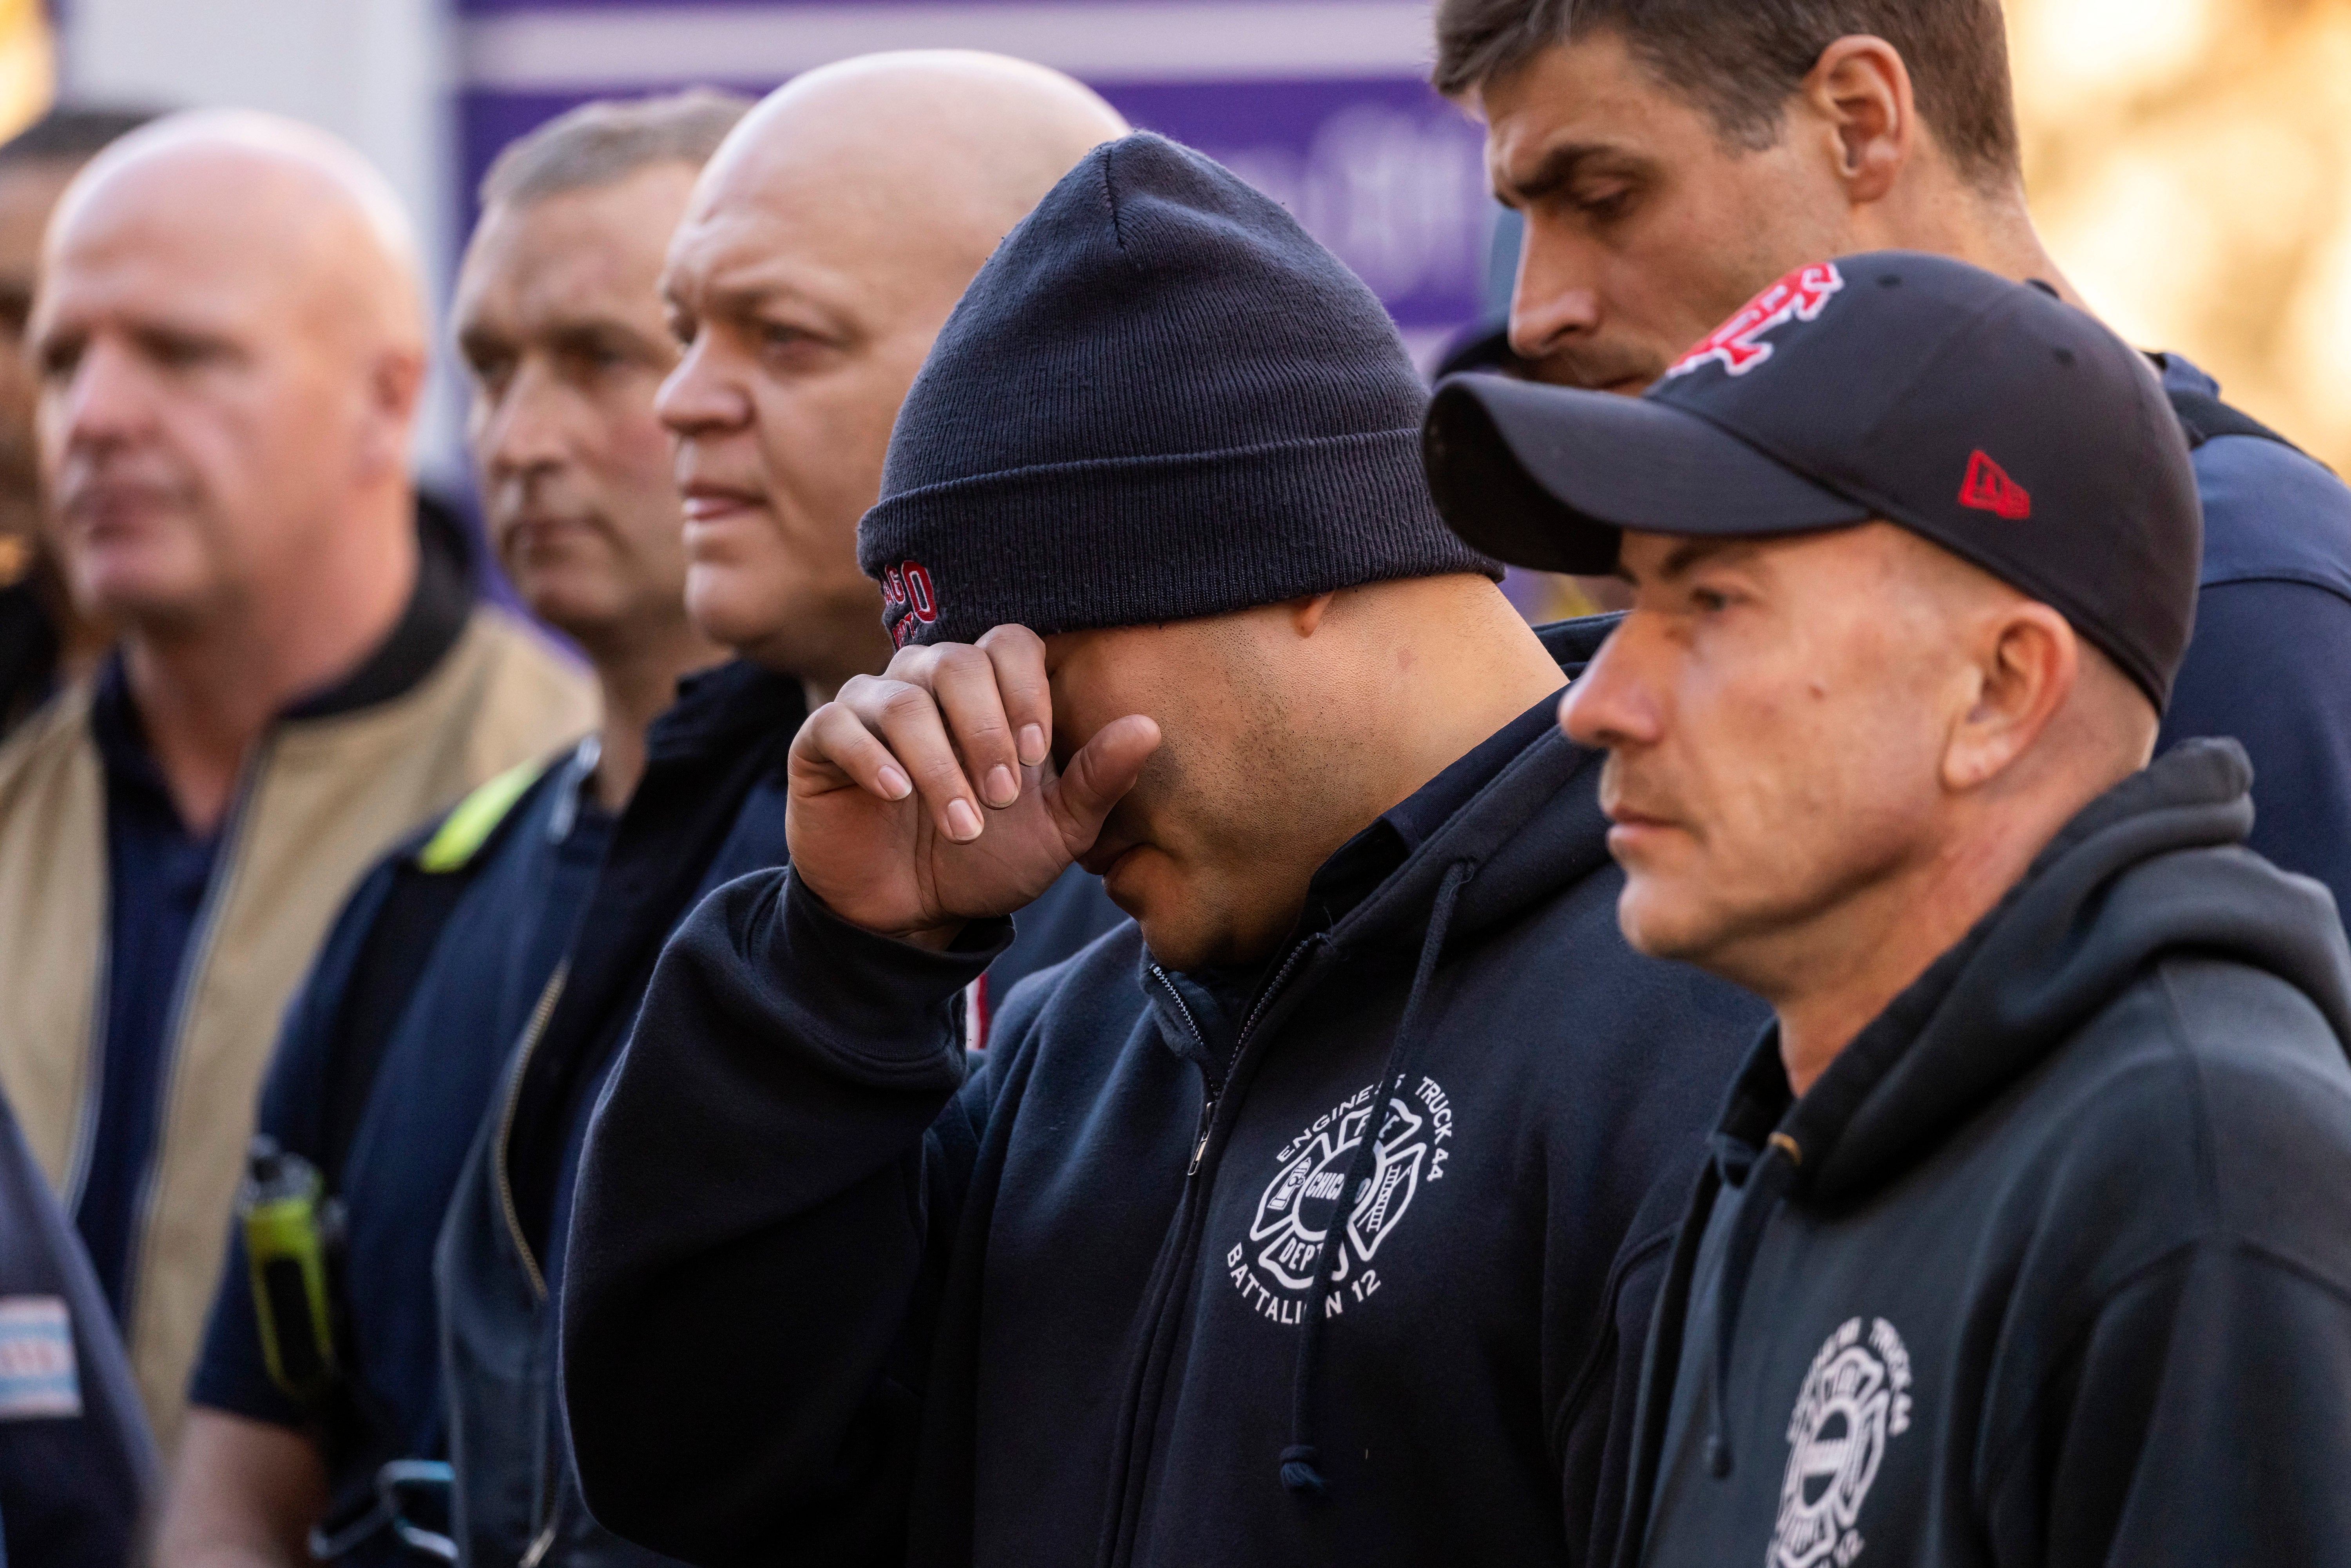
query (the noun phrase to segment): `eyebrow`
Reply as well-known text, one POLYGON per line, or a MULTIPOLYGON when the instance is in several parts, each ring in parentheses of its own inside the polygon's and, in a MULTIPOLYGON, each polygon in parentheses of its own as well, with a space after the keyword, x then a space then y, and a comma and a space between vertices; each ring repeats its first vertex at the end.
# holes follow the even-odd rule
POLYGON ((1607 156, 1629 156, 1620 148, 1605 143, 1566 142, 1548 150, 1539 158, 1526 176, 1519 180, 1497 179, 1494 191, 1497 200, 1512 206, 1542 200, 1571 183, 1584 163, 1607 156))
MULTIPOLYGON (((1710 559, 1737 552, 1752 543, 1750 538, 1735 537, 1719 538, 1687 538, 1672 549, 1652 576, 1652 581, 1668 582, 1683 577, 1710 559)), ((1613 575, 1628 583, 1637 584, 1637 580, 1623 563, 1621 556, 1613 575)))

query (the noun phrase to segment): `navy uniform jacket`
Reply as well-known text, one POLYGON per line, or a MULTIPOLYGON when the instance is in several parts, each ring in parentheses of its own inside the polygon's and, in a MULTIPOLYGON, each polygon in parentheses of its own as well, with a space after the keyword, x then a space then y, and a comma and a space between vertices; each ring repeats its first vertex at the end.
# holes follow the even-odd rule
MULTIPOLYGON (((739 663, 695 678, 648 735, 648 769, 617 825, 569 956, 509 1065, 468 1156, 440 1238, 434 1266, 452 1454, 458 1474, 455 1524, 462 1564, 503 1568, 527 1557, 538 1568, 650 1563, 651 1555, 603 1531, 580 1505, 552 1381, 573 1179, 590 1114, 671 932, 709 892, 736 878, 786 861, 787 750, 806 713, 799 683, 739 663)), ((1007 987, 1027 968, 1055 961, 1123 917, 1106 902, 1097 880, 1075 872, 1050 894, 1049 946, 1006 956, 992 976, 1007 987)))
MULTIPOLYGON (((2343 673, 2351 670, 2351 488, 2314 461, 2277 442, 2246 434, 2222 434, 2197 444, 2192 458, 2205 516, 2205 552, 2195 629, 2162 727, 2158 752, 2193 737, 2230 737, 2241 741, 2252 764, 2255 814, 2249 846, 2279 865, 2325 883, 2341 908, 2351 908, 2351 683, 2343 673)), ((2216 394, 2217 383, 2175 354, 2159 360, 2167 391, 2216 394)))
MULTIPOLYGON (((584 747, 548 766, 462 864, 441 873, 472 879, 450 911, 388 1041, 347 1148, 330 1150, 330 1106, 347 1070, 352 988, 373 944, 410 938, 386 927, 394 879, 418 874, 418 860, 447 844, 445 824, 436 824, 381 862, 352 894, 292 1006, 260 1098, 256 1129, 323 1168, 348 1207, 350 1322, 364 1411, 339 1410, 326 1418, 306 1410, 270 1381, 263 1357, 241 1228, 230 1224, 227 1258, 191 1387, 192 1403, 289 1427, 314 1427, 340 1516, 369 1497, 376 1467, 391 1458, 441 1456, 446 1447, 439 1390, 439 1336, 429 1282, 433 1245, 461 1166, 502 1067, 574 930, 611 826, 583 785, 593 754, 584 747)), ((364 1550, 362 1561, 385 1561, 391 1543, 380 1538, 364 1550)))
POLYGON ((131 1560, 157 1493, 157 1458, 112 1317, 78 1238, 64 1219, 4 1100, 0 1100, 0 1562, 22 1568, 123 1568, 131 1560))

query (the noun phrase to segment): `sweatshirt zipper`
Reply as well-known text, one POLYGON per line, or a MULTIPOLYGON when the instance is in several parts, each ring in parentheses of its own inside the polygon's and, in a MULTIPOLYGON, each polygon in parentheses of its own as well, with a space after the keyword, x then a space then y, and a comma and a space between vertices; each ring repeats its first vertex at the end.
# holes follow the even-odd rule
POLYGON ((501 1212, 513 1247, 524 1266, 537 1300, 544 1301, 548 1292, 543 1272, 524 1235, 511 1186, 507 1166, 508 1145, 521 1092, 533 1054, 544 1032, 568 977, 569 959, 557 966, 529 1017, 509 1078, 494 1150, 495 1176, 501 1212))
MULTIPOLYGON (((1152 1326, 1143 1338, 1142 1358, 1131 1375, 1133 1421, 1123 1436, 1115 1465, 1123 1479, 1111 1504, 1114 1511, 1102 1561, 1113 1565, 1128 1559, 1123 1530, 1129 1512, 1129 1476, 1138 1444, 1138 1433, 1151 1419, 1144 1409, 1144 1384, 1149 1377, 1153 1345, 1176 1291, 1192 1276, 1206 1206, 1198 1179, 1217 1115, 1256 1028, 1309 953, 1327 939, 1319 934, 1294 946, 1259 995, 1238 1033, 1222 1073, 1208 1080, 1181 1203, 1175 1221, 1182 1239, 1149 1291, 1148 1320, 1152 1326)), ((1206 1060, 1211 1051, 1194 1014, 1163 968, 1155 962, 1148 972, 1165 989, 1206 1060)))
MULTIPOLYGON (((1321 938, 1311 937, 1294 945, 1244 1019, 1223 1074, 1207 1083, 1195 1145, 1186 1173, 1187 1180, 1197 1176, 1207 1146, 1216 1111, 1234 1067, 1238 1065, 1253 1028, 1274 996, 1281 989, 1301 958, 1321 938)), ((1194 1014, 1163 968, 1155 962, 1149 970, 1169 996, 1205 1057, 1208 1054, 1208 1045, 1194 1014)))

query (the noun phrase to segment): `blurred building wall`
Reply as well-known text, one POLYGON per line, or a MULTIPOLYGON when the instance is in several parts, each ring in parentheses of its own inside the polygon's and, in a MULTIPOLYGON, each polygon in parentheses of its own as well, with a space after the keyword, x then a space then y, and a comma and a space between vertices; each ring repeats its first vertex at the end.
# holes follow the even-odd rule
POLYGON ((497 149, 517 133, 586 97, 707 83, 761 92, 807 68, 875 49, 953 47, 997 50, 1061 68, 1095 87, 1135 123, 1203 148, 1278 198, 1374 287, 1423 354, 1478 311, 1493 207, 1486 192, 1478 132, 1424 84, 1430 47, 1426 0, 457 0, 458 149, 467 190, 497 149))
MULTIPOLYGON (((60 91, 70 98, 156 107, 237 106, 270 110, 323 127, 349 140, 386 174, 412 210, 437 303, 444 300, 458 239, 450 114, 452 38, 444 0, 57 0, 60 91)), ((446 353, 439 354, 420 434, 420 463, 429 476, 461 489, 465 483, 459 436, 459 386, 446 353)))

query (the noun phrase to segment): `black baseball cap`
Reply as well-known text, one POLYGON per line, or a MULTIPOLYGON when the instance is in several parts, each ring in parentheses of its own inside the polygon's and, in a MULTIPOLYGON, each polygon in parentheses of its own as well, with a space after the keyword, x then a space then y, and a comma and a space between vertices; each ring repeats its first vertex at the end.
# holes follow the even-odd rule
POLYGON ((1439 514, 1478 550, 1528 567, 1590 575, 1614 570, 1622 530, 1736 538, 1823 531, 1879 518, 1907 528, 2055 609, 2163 707, 2192 627, 2202 551, 2202 514, 2185 438, 2149 364, 2102 325, 2039 286, 2016 284, 1948 257, 1884 251, 1807 266, 1778 281, 1693 348, 1638 400, 1478 373, 1441 382, 1424 426, 1424 457, 1439 514))

